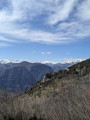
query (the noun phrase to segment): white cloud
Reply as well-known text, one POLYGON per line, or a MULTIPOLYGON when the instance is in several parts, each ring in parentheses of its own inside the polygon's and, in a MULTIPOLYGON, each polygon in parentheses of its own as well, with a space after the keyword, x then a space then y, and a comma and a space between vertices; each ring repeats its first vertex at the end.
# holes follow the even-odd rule
POLYGON ((50 55, 52 53, 49 51, 47 52, 41 52, 42 55, 50 55))
POLYGON ((9 39, 5 37, 1 36, 0 37, 0 41, 10 42, 15 43, 16 42, 17 43, 19 41, 15 40, 9 39))
POLYGON ((86 37, 90 37, 90 13, 90 0, 81 0, 83 1, 79 3, 79 0, 41 0, 37 2, 37 0, 8 0, 10 4, 11 5, 7 6, 5 7, 7 8, 0 10, 0 35, 0 41, 8 43, 8 44, 14 42, 39 42, 49 44, 64 44, 74 42, 79 40, 77 39, 82 39, 86 37), (39 15, 42 15, 42 23, 39 23, 43 26, 43 24, 49 27, 50 27, 50 31, 49 31, 43 27, 43 30, 40 28, 39 27, 35 28, 33 26, 32 21, 37 20, 39 15), (60 23, 59 25, 56 23, 60 23), (75 10, 74 8, 75 6, 75 10))
POLYGON ((66 1, 65 1, 63 5, 59 6, 58 5, 58 9, 57 7, 56 10, 54 14, 52 14, 49 18, 49 22, 48 20, 49 24, 52 24, 53 25, 61 21, 66 20, 69 16, 73 9, 76 4, 76 0, 68 0, 66 1))
POLYGON ((53 33, 41 31, 38 31, 26 29, 21 29, 23 30, 11 30, 13 31, 9 30, 11 31, 6 31, 6 32, 9 36, 13 36, 14 38, 19 40, 19 42, 32 42, 30 41, 35 42, 39 42, 49 44, 54 44, 57 43, 55 44, 62 43, 67 43, 68 41, 66 40, 70 40, 70 41, 72 40, 68 37, 63 36, 62 32, 61 34, 59 33, 53 33))
POLYGON ((0 42, 0 47, 4 47, 11 46, 10 44, 2 42, 0 42))
POLYGON ((45 55, 45 52, 41 52, 42 55, 45 55))
POLYGON ((82 23, 81 21, 81 23, 78 21, 73 21, 69 22, 63 22, 61 25, 60 23, 57 29, 57 31, 60 31, 58 32, 63 31, 64 31, 64 36, 69 36, 71 38, 75 38, 73 37, 78 38, 83 38, 89 36, 90 36, 90 22, 82 23))
POLYGON ((77 9, 77 11, 76 15, 82 20, 86 21, 90 20, 90 0, 82 0, 84 1, 80 4, 79 5, 77 9))
POLYGON ((48 55, 52 53, 51 52, 47 52, 48 55))

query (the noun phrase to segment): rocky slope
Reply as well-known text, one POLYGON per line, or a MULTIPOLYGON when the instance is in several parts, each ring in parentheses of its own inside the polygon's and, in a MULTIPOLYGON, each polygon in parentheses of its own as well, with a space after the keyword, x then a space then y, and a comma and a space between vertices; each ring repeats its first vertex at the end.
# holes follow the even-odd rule
POLYGON ((28 88, 34 83, 39 80, 41 80, 46 73, 48 73, 53 72, 52 68, 46 65, 41 64, 37 63, 21 62, 22 63, 6 64, 0 65, 0 89, 3 89, 8 90, 14 92, 18 92, 19 90, 19 92, 28 88))

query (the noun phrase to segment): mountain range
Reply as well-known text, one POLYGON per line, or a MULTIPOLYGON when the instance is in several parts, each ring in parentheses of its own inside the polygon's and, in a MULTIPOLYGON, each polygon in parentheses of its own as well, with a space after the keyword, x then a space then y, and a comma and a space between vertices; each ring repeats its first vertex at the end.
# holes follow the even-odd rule
POLYGON ((90 120, 90 59, 88 59, 72 66, 71 66, 64 70, 61 70, 57 72, 47 73, 42 80, 38 81, 35 83, 28 89, 18 95, 11 97, 7 99, 7 98, 3 101, 0 102, 0 120, 90 120))
MULTIPOLYGON (((59 63, 61 62, 52 62, 48 61, 36 62, 27 61, 27 62, 32 63, 39 63, 47 65, 51 67, 52 67, 53 71, 56 71, 54 72, 61 70, 66 69, 66 68, 71 66, 84 60, 80 59, 77 59, 75 60, 69 60, 59 63)), ((6 64, 8 65, 22 62, 24 61, 20 60, 12 60, 6 59, 8 60, 0 60, 0 63, 1 65, 6 64)))
POLYGON ((75 64, 80 61, 81 60, 79 60, 72 62, 56 63, 46 61, 40 62, 42 63, 37 63, 31 62, 31 63, 26 61, 12 60, 0 60, 0 89, 3 89, 8 90, 12 92, 19 92, 24 90, 28 88, 37 81, 42 79, 46 73, 56 72, 60 70, 66 69, 66 68, 75 64))

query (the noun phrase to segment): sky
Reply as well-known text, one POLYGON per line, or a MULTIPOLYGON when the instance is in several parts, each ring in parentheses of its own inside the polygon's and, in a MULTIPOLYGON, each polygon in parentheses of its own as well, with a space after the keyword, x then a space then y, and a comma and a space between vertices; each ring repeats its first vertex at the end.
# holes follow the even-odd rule
POLYGON ((36 62, 43 61, 48 61, 59 62, 67 60, 81 59, 85 59, 90 58, 90 53, 89 55, 90 49, 90 0, 0 0, 0 59, 8 59, 19 60, 38 61, 36 62))

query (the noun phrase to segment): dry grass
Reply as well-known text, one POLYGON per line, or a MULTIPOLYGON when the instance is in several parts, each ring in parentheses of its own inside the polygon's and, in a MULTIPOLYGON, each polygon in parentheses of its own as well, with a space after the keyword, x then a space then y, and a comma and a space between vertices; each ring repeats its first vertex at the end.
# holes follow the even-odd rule
POLYGON ((90 120, 90 93, 89 95, 90 89, 90 85, 86 84, 76 84, 78 83, 70 84, 65 83, 67 84, 63 83, 64 84, 61 90, 61 85, 58 84, 58 90, 52 87, 51 88, 47 87, 43 90, 41 92, 39 91, 33 95, 33 97, 27 94, 24 94, 20 96, 12 97, 11 98, 7 100, 7 99, 1 102, 0 105, 0 115, 1 119, 0 120, 11 120, 11 116, 13 120, 13 118, 16 120, 28 120, 36 116, 38 120, 39 119, 42 118, 42 120, 90 120), (46 90, 46 94, 45 92, 46 90))

